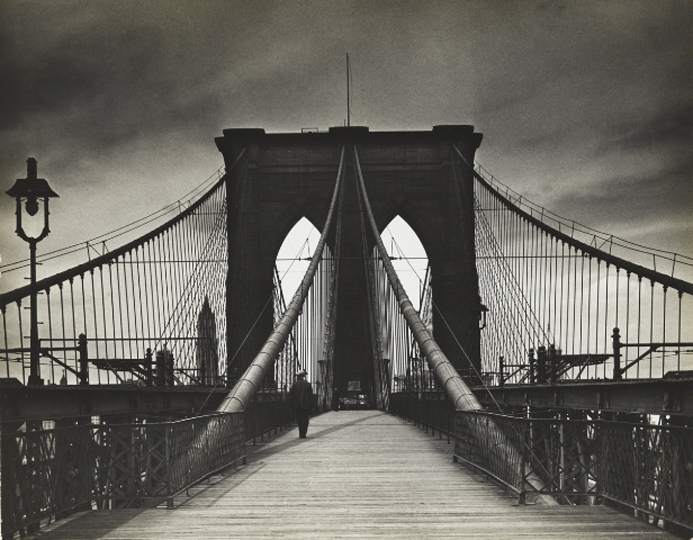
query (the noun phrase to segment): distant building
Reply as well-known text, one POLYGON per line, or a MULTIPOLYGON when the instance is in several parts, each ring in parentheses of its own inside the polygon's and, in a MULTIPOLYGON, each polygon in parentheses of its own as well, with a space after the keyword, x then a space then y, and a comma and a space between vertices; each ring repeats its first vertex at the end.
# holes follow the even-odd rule
POLYGON ((208 297, 206 296, 201 310, 198 316, 197 327, 197 344, 196 357, 198 374, 201 384, 206 385, 213 385, 217 383, 219 375, 217 346, 216 323, 215 316, 209 304, 208 297))

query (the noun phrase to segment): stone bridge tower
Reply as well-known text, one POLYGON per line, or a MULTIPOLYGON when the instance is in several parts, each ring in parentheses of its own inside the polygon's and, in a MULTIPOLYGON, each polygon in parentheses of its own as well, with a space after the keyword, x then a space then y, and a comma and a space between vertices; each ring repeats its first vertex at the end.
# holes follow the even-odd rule
POLYGON ((468 169, 453 167, 454 144, 471 164, 482 137, 468 125, 435 126, 431 131, 391 132, 372 132, 366 127, 337 127, 323 133, 268 134, 261 129, 228 129, 215 141, 224 158, 228 172, 227 185, 229 275, 228 279, 227 348, 233 361, 228 373, 241 375, 272 330, 272 314, 270 309, 257 319, 272 292, 272 273, 278 251, 289 230, 304 216, 318 229, 322 230, 337 173, 341 147, 347 146, 337 321, 334 366, 335 383, 343 388, 348 380, 361 380, 367 389, 372 383, 372 358, 361 230, 351 147, 358 146, 366 187, 380 232, 398 215, 414 229, 428 254, 432 273, 434 338, 465 380, 475 383, 475 369, 479 370, 479 298, 474 246, 473 176, 468 169), (471 368, 458 343, 463 347, 476 369, 471 368), (246 341, 246 335, 254 324, 257 328, 246 341))

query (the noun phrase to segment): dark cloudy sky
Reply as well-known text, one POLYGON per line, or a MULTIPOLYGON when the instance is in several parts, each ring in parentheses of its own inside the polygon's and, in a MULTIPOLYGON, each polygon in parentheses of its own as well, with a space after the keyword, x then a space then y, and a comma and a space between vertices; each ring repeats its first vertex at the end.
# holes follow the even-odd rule
MULTIPOLYGON (((28 156, 38 159, 40 173, 62 197, 52 204, 52 234, 38 248, 43 251, 101 234, 179 199, 223 163, 213 140, 229 127, 261 127, 272 132, 341 125, 345 116, 345 52, 350 54, 353 77, 353 123, 375 130, 429 129, 436 124, 473 124, 484 136, 477 160, 516 191, 562 215, 635 242, 693 254, 693 37, 693 0, 506 0, 379 1, 79 0, 0 0, 0 183, 3 191, 25 175, 28 156)), ((0 200, 0 249, 5 263, 26 255, 26 245, 14 236, 12 199, 2 193, 0 200)))

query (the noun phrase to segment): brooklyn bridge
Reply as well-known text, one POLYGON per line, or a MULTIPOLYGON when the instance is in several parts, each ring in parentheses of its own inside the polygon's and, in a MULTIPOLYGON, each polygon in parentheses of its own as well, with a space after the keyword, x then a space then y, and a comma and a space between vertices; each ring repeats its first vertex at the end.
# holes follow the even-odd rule
POLYGON ((40 179, 36 159, 28 159, 27 175, 6 191, 17 203, 17 235, 29 245, 30 259, 5 266, 3 273, 29 271, 29 285, 1 294, 0 388, 2 393, 2 538, 403 538, 671 538, 693 536, 693 258, 636 245, 581 225, 538 206, 489 174, 474 159, 483 136, 467 125, 439 125, 428 131, 379 132, 352 126, 297 133, 267 133, 262 129, 227 129, 215 141, 226 165, 168 221, 141 224, 125 243, 39 280, 36 267, 53 255, 36 253, 49 231, 49 211, 59 213, 59 178, 40 179), (286 237, 300 220, 307 219, 320 234, 294 295, 286 295, 276 258, 286 237), (392 263, 407 258, 384 244, 382 233, 395 218, 404 221, 421 241, 429 265, 412 291, 392 263), (305 370, 315 395, 307 440, 298 438, 287 396, 298 372, 305 370), (29 221, 43 222, 27 232, 29 221))

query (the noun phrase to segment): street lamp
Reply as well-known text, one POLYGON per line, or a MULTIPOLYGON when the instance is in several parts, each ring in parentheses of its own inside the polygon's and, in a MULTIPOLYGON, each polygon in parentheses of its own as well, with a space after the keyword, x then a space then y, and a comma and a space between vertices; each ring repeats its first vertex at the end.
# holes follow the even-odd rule
POLYGON ((479 322, 479 329, 482 330, 486 328, 487 322, 487 314, 489 310, 485 305, 480 302, 478 309, 473 310, 477 315, 479 322))
POLYGON ((37 178, 37 160, 30 157, 27 161, 27 178, 18 180, 6 193, 16 199, 16 217, 17 223, 16 234, 30 245, 30 315, 31 319, 30 334, 30 373, 28 384, 36 386, 44 384, 40 376, 38 327, 37 314, 36 268, 36 244, 49 235, 49 198, 59 196, 49 186, 47 180, 37 178), (31 218, 39 212, 39 199, 42 199, 44 210, 42 232, 37 236, 33 237, 25 232, 22 222, 22 201, 25 201, 25 211, 31 218))

